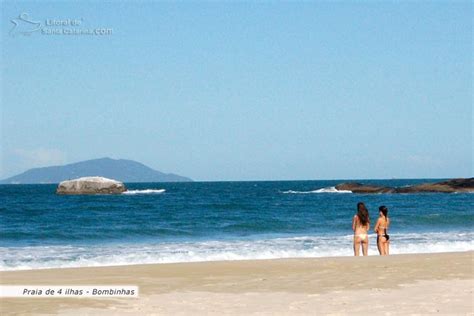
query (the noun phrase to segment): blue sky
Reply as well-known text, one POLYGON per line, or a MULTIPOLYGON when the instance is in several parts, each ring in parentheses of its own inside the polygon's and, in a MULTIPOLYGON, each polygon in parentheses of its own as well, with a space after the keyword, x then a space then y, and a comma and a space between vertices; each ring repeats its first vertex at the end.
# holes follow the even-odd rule
POLYGON ((106 156, 140 161, 160 171, 177 173, 198 180, 246 180, 406 178, 468 177, 473 175, 472 52, 472 4, 468 2, 363 2, 268 2, 252 3, 196 2, 182 3, 160 2, 42 2, 2 1, 1 124, 1 179, 34 167, 67 163, 106 156), (79 20, 74 29, 111 29, 108 35, 49 35, 36 31, 24 36, 11 21, 26 12, 30 21, 42 22, 43 30, 74 28, 45 26, 47 20, 79 20))

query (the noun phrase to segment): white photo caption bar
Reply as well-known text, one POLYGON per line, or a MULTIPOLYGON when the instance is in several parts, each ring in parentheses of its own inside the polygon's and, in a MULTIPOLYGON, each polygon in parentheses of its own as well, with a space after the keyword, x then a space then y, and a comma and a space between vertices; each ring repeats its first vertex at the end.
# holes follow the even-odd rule
POLYGON ((139 294, 139 290, 138 286, 130 285, 47 285, 0 285, 0 297, 25 298, 96 298, 126 298, 124 297, 136 298, 139 294))

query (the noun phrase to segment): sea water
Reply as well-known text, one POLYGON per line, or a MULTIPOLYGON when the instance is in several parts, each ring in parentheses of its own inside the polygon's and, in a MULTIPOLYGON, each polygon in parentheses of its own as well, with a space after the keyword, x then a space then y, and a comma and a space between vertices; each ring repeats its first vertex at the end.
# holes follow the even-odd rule
MULTIPOLYGON (((335 185, 345 181, 274 181, 270 182, 202 182, 180 183, 127 183, 128 191, 120 195, 65 196, 55 194, 56 185, 0 185, 0 270, 12 270, 63 267, 74 267, 203 261, 308 257, 353 256, 351 221, 360 200, 368 206, 372 225, 370 237, 369 255, 378 255, 372 229, 378 216, 378 206, 385 205, 389 208, 391 250, 392 254, 461 251, 473 250, 474 194, 355 194, 334 189, 335 185)), ((404 186, 428 181, 421 180, 365 180, 361 182, 392 186, 404 186)))

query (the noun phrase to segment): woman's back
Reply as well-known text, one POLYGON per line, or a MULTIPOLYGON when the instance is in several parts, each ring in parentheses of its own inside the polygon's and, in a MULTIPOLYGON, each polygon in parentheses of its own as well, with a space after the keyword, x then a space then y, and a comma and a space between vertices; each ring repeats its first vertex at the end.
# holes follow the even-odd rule
POLYGON ((358 215, 356 215, 358 214, 354 215, 353 225, 353 229, 356 234, 359 233, 367 233, 367 232, 369 229, 369 223, 363 224, 362 223, 358 215))
POLYGON ((379 218, 378 221, 377 226, 376 224, 377 229, 376 233, 380 235, 382 234, 386 234, 386 230, 387 231, 390 224, 390 220, 389 219, 385 217, 386 218, 379 218))
POLYGON ((369 214, 367 209, 364 203, 360 202, 357 205, 357 214, 353 216, 352 224, 352 228, 354 232, 354 255, 358 257, 360 246, 362 246, 363 255, 365 256, 368 255, 368 231, 370 227, 370 223, 369 214))

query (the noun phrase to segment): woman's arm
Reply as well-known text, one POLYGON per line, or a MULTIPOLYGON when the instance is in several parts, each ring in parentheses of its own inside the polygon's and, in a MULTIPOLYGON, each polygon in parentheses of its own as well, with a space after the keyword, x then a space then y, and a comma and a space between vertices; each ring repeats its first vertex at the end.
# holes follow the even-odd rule
POLYGON ((380 224, 380 219, 378 219, 374 228, 374 232, 377 233, 378 233, 378 228, 380 224))
POLYGON ((352 223, 352 228, 355 233, 356 225, 357 218, 356 214, 353 218, 352 223))

